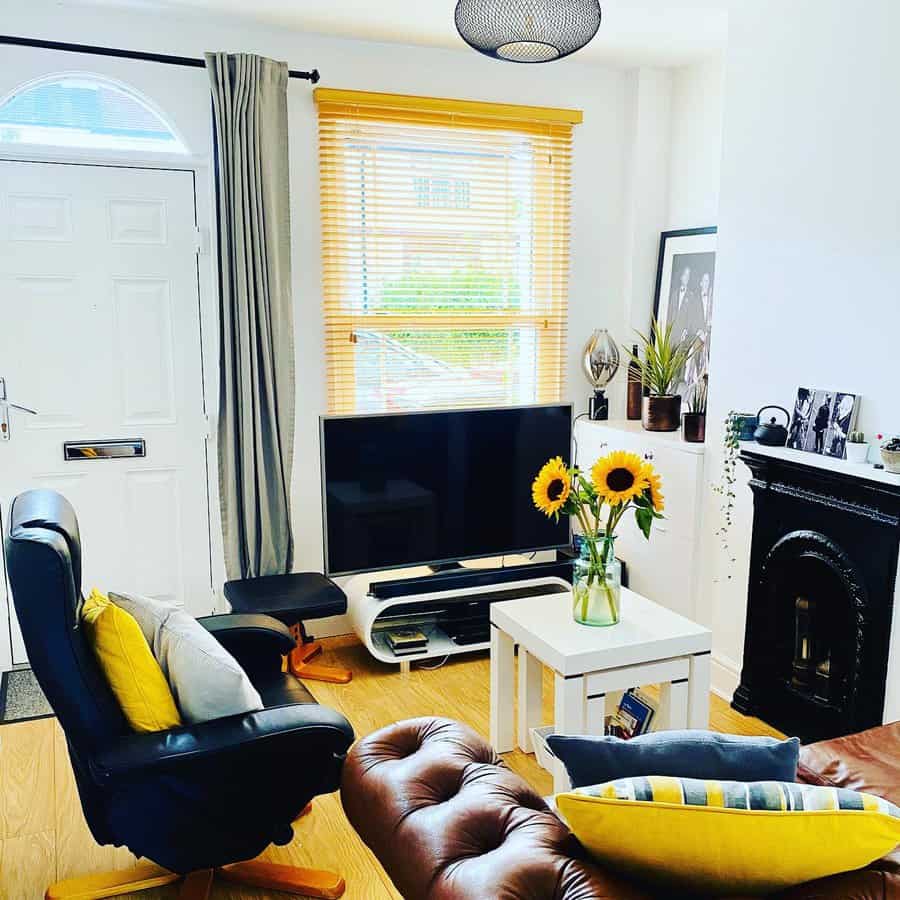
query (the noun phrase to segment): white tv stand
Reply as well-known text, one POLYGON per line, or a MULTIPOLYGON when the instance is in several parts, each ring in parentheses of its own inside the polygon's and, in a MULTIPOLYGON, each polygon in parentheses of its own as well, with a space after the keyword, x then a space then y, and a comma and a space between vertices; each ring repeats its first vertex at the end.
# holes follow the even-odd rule
MULTIPOLYGON (((427 566, 406 569, 355 575, 343 586, 348 599, 348 614, 354 630, 371 654, 383 663, 399 665, 401 672, 410 672, 410 663, 488 649, 490 645, 489 639, 476 643, 456 643, 443 628, 437 611, 453 610, 454 604, 472 603, 545 593, 557 593, 570 590, 570 584, 560 577, 544 574, 496 584, 475 585, 442 590, 437 587, 440 579, 436 579, 435 590, 382 599, 373 595, 372 587, 382 582, 395 582, 411 579, 426 579, 435 574, 427 566), (428 646, 420 652, 406 656, 396 656, 388 645, 383 633, 393 623, 398 627, 403 623, 419 629, 429 637, 428 646)), ((483 569, 485 560, 475 564, 465 564, 466 569, 483 569)))

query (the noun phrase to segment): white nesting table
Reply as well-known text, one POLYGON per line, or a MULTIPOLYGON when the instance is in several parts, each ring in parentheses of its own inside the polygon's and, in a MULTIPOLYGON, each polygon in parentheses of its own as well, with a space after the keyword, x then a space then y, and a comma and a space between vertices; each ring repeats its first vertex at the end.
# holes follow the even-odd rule
MULTIPOLYGON (((514 649, 519 646, 518 691, 518 745, 524 752, 532 752, 530 729, 541 725, 542 663, 555 672, 555 727, 558 732, 574 734, 602 734, 605 715, 617 707, 622 692, 633 686, 661 684, 660 707, 657 720, 660 728, 707 728, 709 715, 711 631, 642 596, 623 588, 621 621, 607 628, 578 625, 573 619, 571 593, 522 598, 491 604, 490 717, 490 742, 499 753, 511 751, 515 746, 514 697, 515 666, 514 649)), ((570 784, 561 763, 554 774, 554 791, 566 790, 570 784)))

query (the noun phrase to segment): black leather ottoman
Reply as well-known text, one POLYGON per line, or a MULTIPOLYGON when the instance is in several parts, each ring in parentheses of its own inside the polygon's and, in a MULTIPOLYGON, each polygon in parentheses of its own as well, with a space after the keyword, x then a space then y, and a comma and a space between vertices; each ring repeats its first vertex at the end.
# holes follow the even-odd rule
POLYGON ((347 610, 346 594, 332 581, 320 573, 304 572, 229 581, 224 586, 225 595, 235 613, 261 613, 277 619, 289 628, 295 640, 295 648, 288 657, 288 670, 298 677, 337 683, 347 683, 353 678, 349 670, 329 667, 309 661, 322 652, 322 645, 306 632, 304 621, 345 614, 347 610))

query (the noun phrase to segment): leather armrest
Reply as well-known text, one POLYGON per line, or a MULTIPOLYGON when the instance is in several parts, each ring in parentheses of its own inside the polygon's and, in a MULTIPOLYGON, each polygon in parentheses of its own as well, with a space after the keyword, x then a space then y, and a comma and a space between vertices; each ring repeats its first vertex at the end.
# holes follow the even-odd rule
POLYGON ((91 761, 91 772, 98 781, 139 778, 165 770, 184 771, 198 766, 206 768, 239 756, 243 767, 251 771, 254 764, 263 762, 268 757, 296 755, 298 759, 318 754, 336 762, 339 767, 354 737, 351 725, 341 714, 329 708, 315 704, 301 704, 271 708, 160 732, 129 734, 95 755, 91 761))
POLYGON ((263 614, 225 614, 198 618, 198 622, 208 631, 243 665, 249 668, 263 663, 280 665, 280 658, 295 648, 295 642, 288 628, 278 620, 263 614))

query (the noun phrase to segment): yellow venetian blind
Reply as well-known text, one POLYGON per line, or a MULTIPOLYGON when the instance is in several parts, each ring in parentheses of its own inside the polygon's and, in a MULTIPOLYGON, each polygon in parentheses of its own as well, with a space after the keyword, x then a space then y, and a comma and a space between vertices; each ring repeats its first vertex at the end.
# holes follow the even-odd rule
POLYGON ((570 233, 571 150, 573 126, 582 120, 578 111, 324 89, 317 89, 326 353, 329 411, 339 414, 558 401, 563 395, 570 233))

